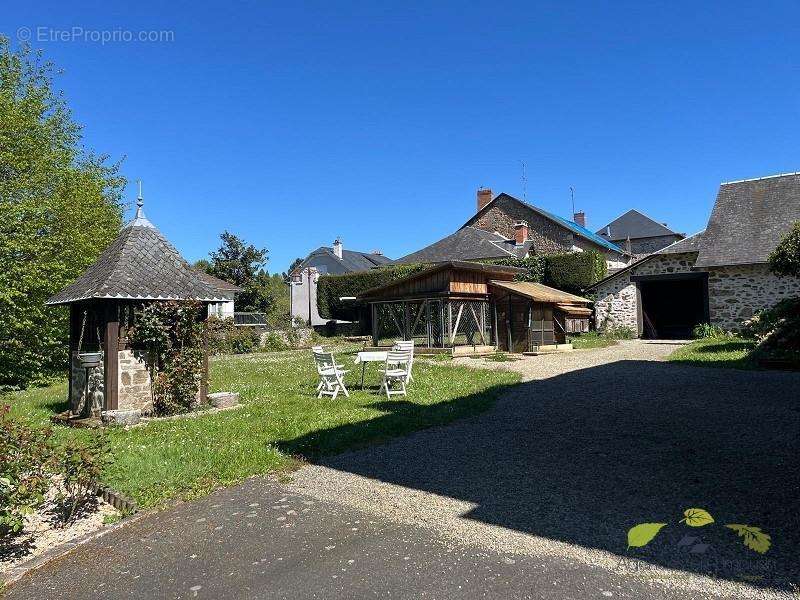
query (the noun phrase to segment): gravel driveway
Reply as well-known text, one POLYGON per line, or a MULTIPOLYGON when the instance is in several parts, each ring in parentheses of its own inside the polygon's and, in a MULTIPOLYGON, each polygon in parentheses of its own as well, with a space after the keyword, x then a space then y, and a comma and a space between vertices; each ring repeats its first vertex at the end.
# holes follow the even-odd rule
POLYGON ((672 587, 698 594, 721 593, 735 597, 782 597, 800 583, 797 549, 800 545, 799 503, 800 373, 752 372, 686 366, 662 362, 677 344, 633 341, 609 348, 530 358, 505 364, 460 358, 462 363, 520 371, 525 379, 487 413, 446 426, 430 429, 378 446, 340 455, 296 472, 291 488, 310 497, 347 504, 400 523, 423 525, 439 534, 487 549, 530 556, 557 556, 609 569, 664 587, 672 587), (759 526, 772 535, 773 547, 763 556, 746 548, 725 523, 743 523, 759 526), (626 552, 626 530, 641 522, 669 523, 647 547, 626 552), (678 522, 684 510, 695 506, 707 509, 718 522, 702 528, 690 528, 678 522))

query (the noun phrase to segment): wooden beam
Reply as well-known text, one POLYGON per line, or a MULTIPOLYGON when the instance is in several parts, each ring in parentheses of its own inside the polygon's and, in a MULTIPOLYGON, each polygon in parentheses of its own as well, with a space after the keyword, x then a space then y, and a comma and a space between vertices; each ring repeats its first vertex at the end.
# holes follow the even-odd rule
POLYGON ((116 313, 116 305, 109 306, 106 312, 108 320, 106 324, 103 347, 104 349, 105 410, 116 410, 118 407, 118 399, 119 391, 118 387, 119 369, 118 361, 119 355, 118 349, 119 341, 119 325, 118 316, 116 313))
POLYGON ((464 304, 462 303, 459 308, 454 327, 451 333, 451 345, 454 345, 454 340, 457 334, 464 307, 464 304))

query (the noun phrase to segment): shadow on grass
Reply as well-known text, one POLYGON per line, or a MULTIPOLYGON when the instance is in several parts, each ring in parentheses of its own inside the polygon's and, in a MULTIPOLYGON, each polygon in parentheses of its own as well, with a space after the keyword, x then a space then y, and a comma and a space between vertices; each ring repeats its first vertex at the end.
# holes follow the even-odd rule
POLYGON ((317 461, 327 467, 410 488, 466 501, 476 505, 464 518, 683 571, 734 580, 746 579, 753 585, 787 591, 797 580, 796 548, 800 547, 800 488, 792 482, 800 481, 800 418, 795 393, 800 387, 800 374, 675 368, 671 363, 620 361, 513 386, 505 386, 437 405, 422 406, 399 400, 379 403, 388 413, 370 421, 329 429, 279 443, 282 449, 317 461), (375 442, 419 427, 436 425, 486 409, 497 394, 510 391, 490 412, 441 428, 431 429, 375 447, 323 457, 353 444, 375 442), (746 548, 737 534, 723 525, 738 522, 760 527, 772 536, 772 547, 765 556, 746 548), (648 546, 627 551, 626 532, 638 523, 669 523, 648 546), (695 507, 708 510, 717 522, 703 528, 690 528, 680 522, 684 510, 695 507), (694 553, 679 543, 687 533, 710 545, 704 553, 694 553))

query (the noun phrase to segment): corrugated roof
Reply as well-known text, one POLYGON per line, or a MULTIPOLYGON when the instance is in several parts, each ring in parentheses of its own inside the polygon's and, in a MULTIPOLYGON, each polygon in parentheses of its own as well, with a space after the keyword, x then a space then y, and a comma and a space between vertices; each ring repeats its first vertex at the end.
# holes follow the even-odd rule
POLYGON ((564 303, 568 304, 575 303, 588 304, 591 300, 544 285, 540 283, 529 282, 503 281, 491 280, 491 285, 504 289, 529 298, 535 301, 553 303, 564 303))
POLYGON ((658 222, 637 210, 632 209, 618 217, 596 232, 599 235, 605 239, 616 241, 625 240, 628 238, 632 239, 673 235, 684 236, 671 230, 664 224, 658 222))
POLYGON ((140 207, 134 220, 125 225, 116 239, 103 251, 98 259, 74 282, 46 301, 50 305, 63 304, 90 299, 177 300, 224 301, 225 297, 182 258, 180 254, 144 216, 140 207))
POLYGON ((568 314, 582 316, 588 316, 592 314, 592 309, 586 307, 563 303, 559 303, 555 306, 562 311, 568 314))

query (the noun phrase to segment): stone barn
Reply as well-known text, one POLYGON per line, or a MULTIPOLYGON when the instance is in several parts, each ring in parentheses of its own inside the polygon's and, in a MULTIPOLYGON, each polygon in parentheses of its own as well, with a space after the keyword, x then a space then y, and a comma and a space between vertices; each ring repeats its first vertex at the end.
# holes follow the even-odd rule
POLYGON ((800 217, 800 173, 787 174, 725 183, 721 184, 707 227, 704 231, 677 242, 610 275, 587 290, 595 295, 595 319, 597 328, 628 327, 644 338, 689 338, 695 325, 709 323, 731 331, 741 330, 743 321, 753 316, 756 311, 771 307, 781 299, 800 296, 800 278, 776 276, 770 272, 767 264, 768 256, 800 217))

